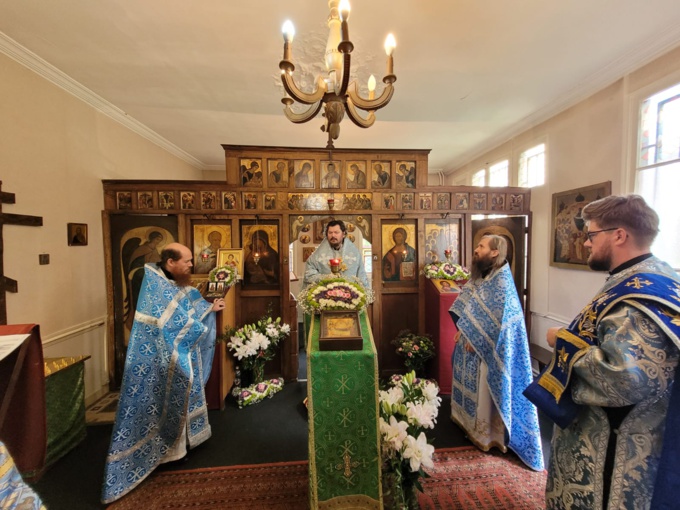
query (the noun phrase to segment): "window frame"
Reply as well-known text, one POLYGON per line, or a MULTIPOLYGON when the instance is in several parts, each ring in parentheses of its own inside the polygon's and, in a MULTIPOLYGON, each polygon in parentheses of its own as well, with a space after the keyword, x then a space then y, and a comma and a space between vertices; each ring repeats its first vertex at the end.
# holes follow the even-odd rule
POLYGON ((517 159, 516 186, 523 187, 530 189, 546 185, 548 178, 548 145, 547 140, 543 139, 539 140, 534 140, 533 143, 527 145, 520 150, 517 159), (523 155, 529 151, 543 145, 543 183, 532 185, 527 184, 526 186, 521 183, 520 180, 521 160, 523 155))
MULTIPOLYGON (((643 166, 639 165, 641 145, 641 107, 644 102, 655 95, 680 84, 680 69, 660 79, 650 83, 629 94, 627 98, 628 108, 627 121, 625 125, 625 137, 627 141, 627 164, 623 165, 621 178, 623 194, 638 193, 638 175, 642 171, 680 163, 680 159, 664 162, 655 163, 643 166)), ((676 271, 680 270, 680 262, 676 263, 670 261, 672 265, 676 271)))

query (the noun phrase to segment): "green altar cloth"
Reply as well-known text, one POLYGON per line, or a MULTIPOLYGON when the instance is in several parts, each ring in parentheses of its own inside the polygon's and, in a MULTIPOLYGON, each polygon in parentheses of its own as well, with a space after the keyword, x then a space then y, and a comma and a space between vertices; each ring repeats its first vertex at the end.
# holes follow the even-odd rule
POLYGON ((49 467, 80 443, 86 437, 85 406, 84 361, 90 358, 90 355, 72 357, 50 358, 45 358, 44 363, 47 417, 47 448, 46 467, 49 467))
POLYGON ((360 319, 363 341, 363 349, 354 351, 319 351, 320 319, 318 315, 305 321, 309 326, 307 349, 309 432, 310 505, 312 509, 383 509, 382 502, 379 422, 378 371, 376 350, 366 315, 362 312, 360 319))

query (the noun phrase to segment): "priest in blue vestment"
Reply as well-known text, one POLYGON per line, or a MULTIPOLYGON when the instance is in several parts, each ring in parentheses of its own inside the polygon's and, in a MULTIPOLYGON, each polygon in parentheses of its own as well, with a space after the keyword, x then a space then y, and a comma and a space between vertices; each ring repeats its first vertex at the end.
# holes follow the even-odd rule
POLYGON ((362 255, 354 243, 347 239, 347 231, 344 222, 340 220, 330 220, 326 227, 325 238, 306 262, 303 284, 303 288, 311 284, 317 275, 331 274, 330 259, 339 259, 340 276, 347 277, 355 277, 359 279, 365 289, 371 289, 365 269, 362 255))
POLYGON ((204 390, 211 369, 216 338, 215 313, 225 308, 224 299, 218 299, 211 303, 203 299, 199 291, 191 285, 192 252, 180 243, 170 243, 161 253, 161 262, 144 265, 145 274, 138 300, 126 358, 120 393, 120 398, 106 462, 101 502, 109 503, 125 495, 136 487, 160 464, 180 459, 185 456, 188 448, 192 448, 207 440, 211 435, 204 390))
POLYGON ((524 463, 534 470, 543 470, 543 456, 536 408, 522 393, 532 380, 529 346, 522 309, 509 266, 506 260, 507 244, 503 237, 494 235, 483 236, 474 252, 470 282, 463 286, 460 295, 451 307, 450 312, 459 332, 452 359, 451 419, 464 430, 471 441, 485 452, 495 446, 504 452, 510 447, 524 463))

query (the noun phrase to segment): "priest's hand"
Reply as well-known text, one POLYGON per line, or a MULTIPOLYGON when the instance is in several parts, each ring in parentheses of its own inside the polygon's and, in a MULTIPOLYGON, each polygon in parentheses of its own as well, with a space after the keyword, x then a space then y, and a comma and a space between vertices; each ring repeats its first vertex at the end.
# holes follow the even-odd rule
POLYGON ((555 347, 555 345, 557 337, 557 332, 562 328, 556 327, 552 327, 547 330, 546 336, 546 340, 549 346, 553 348, 555 347))
POLYGON ((226 306, 225 301, 223 298, 218 298, 213 302, 212 311, 216 312, 224 310, 226 306))

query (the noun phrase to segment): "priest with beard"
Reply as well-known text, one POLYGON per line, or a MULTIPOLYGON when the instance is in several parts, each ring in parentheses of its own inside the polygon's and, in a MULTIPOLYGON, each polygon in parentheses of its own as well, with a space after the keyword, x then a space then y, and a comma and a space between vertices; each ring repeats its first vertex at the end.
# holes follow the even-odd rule
POLYGON ((306 262, 303 284, 303 288, 314 282, 316 275, 331 274, 330 259, 338 259, 340 264, 340 276, 347 277, 356 277, 366 289, 370 289, 368 279, 361 254, 353 242, 347 239, 347 230, 343 220, 330 220, 326 226, 325 238, 306 262))
POLYGON ((544 469, 537 410, 521 392, 533 381, 528 342, 523 313, 509 265, 506 260, 507 244, 503 237, 494 235, 483 236, 473 254, 470 280, 464 287, 449 311, 458 330, 452 361, 451 419, 465 431, 469 439, 484 452, 494 447, 505 453, 510 447, 529 468, 539 471, 544 469))
POLYGON ((215 313, 225 308, 224 299, 217 299, 212 303, 203 299, 198 290, 191 285, 192 254, 190 249, 178 243, 171 243, 162 250, 160 262, 146 264, 126 357, 117 412, 106 462, 101 502, 108 504, 132 491, 159 465, 186 457, 187 451, 207 440, 211 435, 204 389, 211 370, 216 336, 215 313))
POLYGON ((585 237, 584 247, 590 252, 587 263, 592 270, 609 272, 602 287, 565 328, 549 328, 546 338, 548 345, 554 348, 552 361, 524 394, 554 423, 546 489, 546 509, 585 508, 594 510, 635 509, 667 510, 680 508, 678 501, 680 482, 680 444, 677 437, 680 424, 680 385, 678 381, 680 350, 680 277, 672 267, 652 254, 651 248, 659 231, 659 216, 640 195, 610 196, 589 203, 582 211, 585 237))

